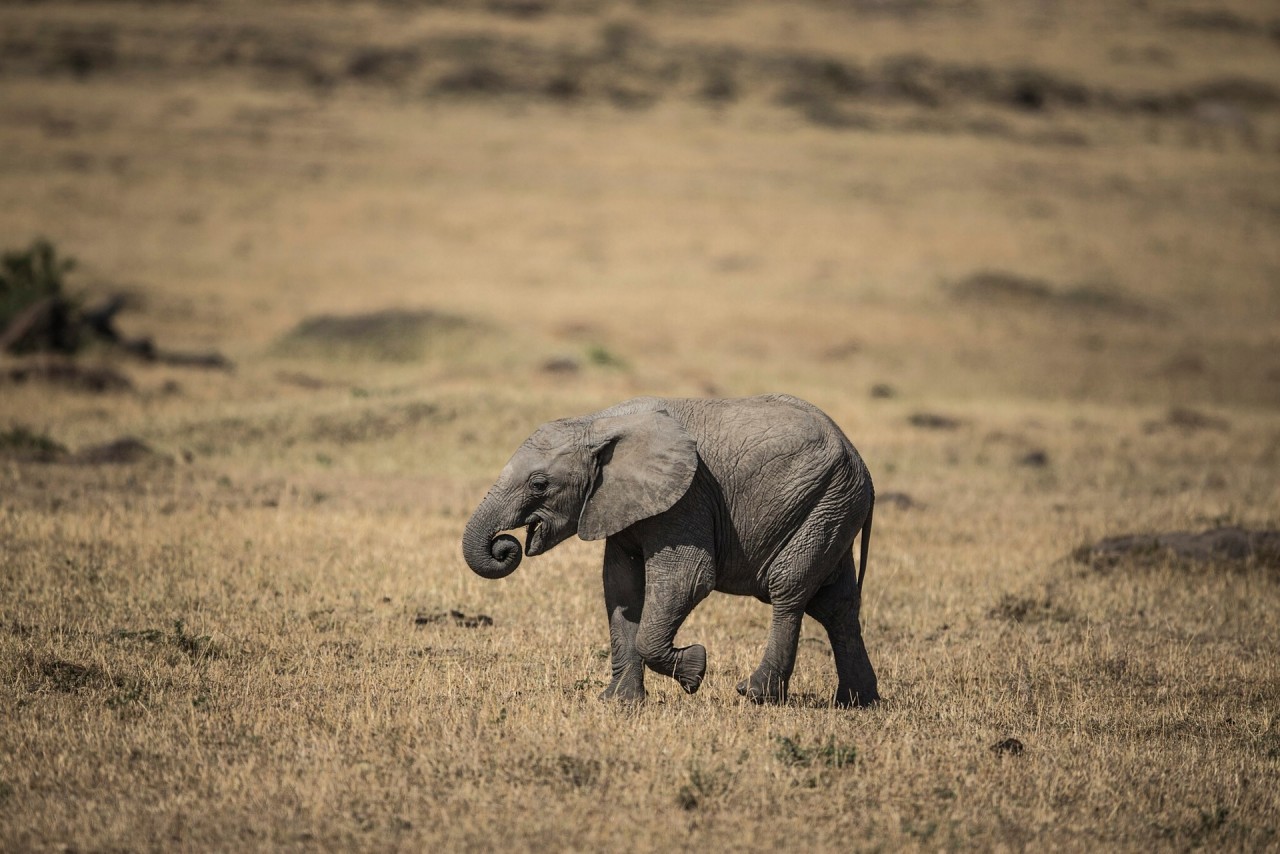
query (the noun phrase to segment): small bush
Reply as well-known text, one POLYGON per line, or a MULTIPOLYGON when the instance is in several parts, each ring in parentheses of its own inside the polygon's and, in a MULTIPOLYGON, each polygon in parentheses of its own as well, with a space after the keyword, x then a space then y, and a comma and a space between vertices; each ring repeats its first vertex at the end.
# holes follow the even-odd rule
MULTIPOLYGON (((21 250, 9 250, 0 254, 0 333, 8 328, 12 321, 33 305, 46 300, 54 301, 55 314, 65 317, 70 315, 74 306, 65 294, 65 274, 75 268, 74 258, 60 257, 52 243, 44 238, 36 238, 28 248, 21 250)), ((76 348, 75 336, 68 329, 66 334, 57 334, 54 348, 69 351, 76 348)))

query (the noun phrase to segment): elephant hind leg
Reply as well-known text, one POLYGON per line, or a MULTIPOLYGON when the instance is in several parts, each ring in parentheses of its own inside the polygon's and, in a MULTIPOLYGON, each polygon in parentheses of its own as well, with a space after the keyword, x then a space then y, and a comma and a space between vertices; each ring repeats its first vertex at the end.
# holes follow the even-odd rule
POLYGON ((824 580, 833 577, 832 568, 838 566, 843 574, 842 560, 850 560, 851 528, 850 509, 836 497, 823 497, 810 512, 768 569, 770 599, 773 606, 772 622, 762 661, 753 674, 737 686, 739 693, 755 702, 772 703, 785 701, 795 662, 801 624, 809 603, 824 580))
POLYGON ((801 609, 780 604, 775 602, 769 636, 762 662, 750 677, 737 685, 738 693, 755 703, 781 703, 786 701, 790 677, 794 668, 796 653, 803 613, 801 609))
POLYGON ((835 704, 842 707, 874 705, 879 699, 876 675, 870 661, 863 641, 859 617, 860 597, 852 553, 846 553, 841 559, 836 577, 830 584, 818 590, 806 607, 806 612, 817 620, 826 630, 833 650, 838 678, 835 704))

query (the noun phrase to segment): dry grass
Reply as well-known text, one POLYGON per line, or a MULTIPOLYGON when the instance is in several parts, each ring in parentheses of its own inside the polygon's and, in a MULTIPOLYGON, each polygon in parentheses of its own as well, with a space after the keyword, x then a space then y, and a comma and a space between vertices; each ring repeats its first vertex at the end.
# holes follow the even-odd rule
POLYGON ((0 7, 0 234, 15 247, 42 233, 82 262, 67 284, 89 297, 128 292, 121 327, 173 350, 219 349, 237 365, 233 373, 142 363, 99 349, 81 361, 127 375, 131 388, 99 393, 0 374, 0 848, 45 850, 339 848, 673 849, 1270 848, 1280 844, 1279 576, 1265 565, 1076 564, 1073 549, 1111 533, 1280 524, 1280 267, 1276 20, 1268 4, 934 3, 619 5, 599 14, 570 3, 280 4, 210 4, 48 3, 0 7), (458 554, 461 525, 511 451, 538 423, 643 393, 735 395, 790 390, 829 410, 862 450, 883 495, 867 581, 866 636, 887 702, 864 713, 828 709, 835 674, 818 627, 806 624, 790 703, 777 709, 743 705, 732 686, 757 663, 769 610, 755 601, 712 596, 681 631, 709 648, 708 679, 693 698, 653 677, 650 705, 631 711, 596 702, 608 670, 597 544, 570 542, 499 583, 473 577, 458 554), (146 443, 127 463, 87 450, 125 436, 146 443))

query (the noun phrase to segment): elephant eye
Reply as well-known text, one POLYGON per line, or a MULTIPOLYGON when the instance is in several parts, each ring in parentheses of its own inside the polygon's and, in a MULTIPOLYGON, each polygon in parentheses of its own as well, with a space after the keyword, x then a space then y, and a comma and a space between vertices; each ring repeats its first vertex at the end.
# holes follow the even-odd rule
POLYGON ((530 489, 536 494, 544 493, 547 489, 549 484, 547 478, 541 475, 537 475, 530 479, 530 489))

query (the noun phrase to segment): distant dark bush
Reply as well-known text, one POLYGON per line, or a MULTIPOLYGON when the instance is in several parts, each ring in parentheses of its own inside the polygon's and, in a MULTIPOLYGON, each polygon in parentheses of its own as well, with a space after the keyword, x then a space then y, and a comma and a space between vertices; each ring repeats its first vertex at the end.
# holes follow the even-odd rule
POLYGON ((735 79, 732 69, 726 64, 717 64, 709 68, 700 91, 700 95, 704 100, 715 103, 724 103, 731 102, 739 96, 739 87, 735 79))
POLYGON ((608 61, 625 61, 634 50, 651 42, 648 32, 640 25, 629 21, 618 20, 605 23, 600 30, 601 54, 608 61))
POLYGON ((954 289, 955 296, 963 298, 1032 300, 1030 301, 1049 300, 1052 296, 1052 290, 1049 284, 1043 280, 997 270, 984 270, 971 275, 957 284, 954 289))
MULTIPOLYGON (((49 327, 45 332, 52 349, 72 353, 79 345, 78 330, 68 320, 76 306, 65 294, 65 275, 76 266, 73 258, 59 256, 53 244, 44 238, 37 238, 27 249, 6 251, 0 254, 0 337, 8 338, 6 331, 22 316, 38 311, 45 315, 39 325, 49 327)), ((32 342, 36 336, 14 333, 12 341, 6 341, 7 347, 15 353, 38 349, 32 342)))
POLYGON ((1265 81, 1243 76, 1226 76, 1205 81, 1191 88, 1187 95, 1194 101, 1210 100, 1227 102, 1248 109, 1265 109, 1275 107, 1280 101, 1280 90, 1270 83, 1265 81))
POLYGON ((1255 22, 1224 9, 1213 9, 1211 10, 1185 10, 1172 13, 1167 17, 1170 24, 1179 28, 1237 34, 1249 34, 1262 28, 1255 22))
POLYGON ((457 95, 491 95, 498 94, 511 90, 514 85, 504 73, 483 62, 467 62, 442 76, 436 83, 437 90, 445 93, 457 95))
POLYGON ((34 432, 22 426, 17 426, 5 431, 0 431, 0 455, 47 462, 64 457, 68 452, 66 447, 45 434, 34 432))
POLYGON ((391 84, 402 82, 421 66, 423 60, 418 49, 411 47, 393 48, 389 47, 371 46, 356 50, 348 59, 346 66, 346 74, 353 78, 369 82, 381 82, 391 84))
POLYGON ((0 255, 0 327, 6 326, 19 313, 28 306, 44 298, 62 296, 64 288, 64 275, 75 267, 75 260, 69 257, 59 258, 53 244, 43 238, 36 238, 28 249, 6 251, 0 255))
POLYGON ((71 72, 75 78, 82 80, 95 73, 113 68, 118 62, 116 31, 112 28, 104 28, 96 30, 83 32, 69 32, 63 35, 59 50, 54 61, 56 65, 71 72))

